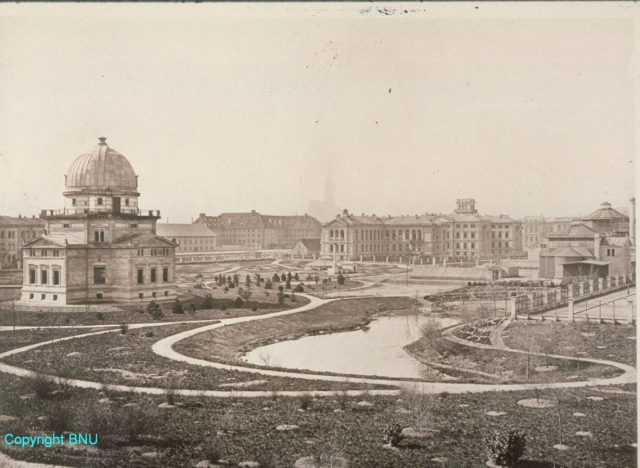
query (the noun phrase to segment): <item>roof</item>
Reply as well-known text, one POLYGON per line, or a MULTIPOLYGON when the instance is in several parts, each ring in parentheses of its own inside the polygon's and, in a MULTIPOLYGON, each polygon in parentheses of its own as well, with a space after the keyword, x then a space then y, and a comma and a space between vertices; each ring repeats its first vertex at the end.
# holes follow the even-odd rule
POLYGON ((207 216, 202 214, 193 224, 206 224, 210 229, 219 228, 250 228, 259 229, 263 228, 282 229, 314 229, 321 230, 322 226, 320 222, 312 216, 304 215, 285 216, 271 215, 263 215, 254 211, 249 212, 229 213, 223 213, 218 216, 207 216))
POLYGON ((146 233, 142 233, 140 234, 133 234, 125 236, 115 241, 112 245, 126 245, 146 247, 150 247, 159 246, 163 247, 172 246, 178 246, 178 244, 158 235, 146 233))
POLYGON ((583 264, 600 266, 604 266, 612 264, 614 262, 608 262, 592 260, 584 260, 580 261, 563 263, 562 265, 572 265, 583 264))
POLYGON ((558 231, 546 234, 549 238, 562 237, 586 237, 593 238, 597 231, 596 231, 582 223, 577 224, 573 224, 567 228, 563 228, 558 231))
POLYGON ((0 216, 0 227, 44 227, 44 221, 39 218, 19 217, 4 216, 0 216))
POLYGON ((601 246, 612 246, 623 247, 633 245, 629 237, 605 237, 602 241, 601 246))
POLYGON ((434 224, 428 216, 424 215, 420 216, 407 216, 393 217, 385 219, 384 222, 385 225, 405 225, 409 226, 414 225, 432 225, 434 224))
POLYGON ((298 239, 294 245, 294 247, 299 243, 300 243, 305 246, 308 250, 313 251, 320 251, 321 249, 321 244, 320 239, 298 239))
POLYGON ((593 212, 585 218, 581 218, 584 220, 609 219, 625 219, 629 217, 612 208, 610 203, 605 202, 601 204, 601 208, 593 212))
POLYGON ((556 248, 543 250, 540 255, 542 257, 573 257, 586 258, 593 257, 592 251, 584 247, 558 247, 556 248))
POLYGON ((179 237, 214 237, 218 235, 213 232, 204 224, 190 224, 168 223, 158 223, 156 226, 156 231, 157 235, 168 238, 179 237))
POLYGON ((127 159, 121 154, 106 144, 106 138, 101 137, 98 144, 90 151, 79 156, 72 163, 67 173, 65 184, 67 188, 75 188, 99 190, 103 190, 108 188, 133 190, 137 190, 137 177, 133 168, 127 159))

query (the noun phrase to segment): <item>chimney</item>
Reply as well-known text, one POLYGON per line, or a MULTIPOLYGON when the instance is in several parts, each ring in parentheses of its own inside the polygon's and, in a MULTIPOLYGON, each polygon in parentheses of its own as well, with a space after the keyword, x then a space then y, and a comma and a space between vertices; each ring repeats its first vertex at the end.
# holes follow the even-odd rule
POLYGON ((598 233, 594 235, 594 259, 596 260, 600 260, 600 248, 602 240, 600 233, 598 233))
POLYGON ((201 213, 200 212, 199 217, 204 218, 206 217, 206 214, 205 213, 201 213))
POLYGON ((633 240, 635 240, 636 229, 635 222, 636 224, 635 209, 635 197, 630 199, 629 214, 629 237, 633 240))

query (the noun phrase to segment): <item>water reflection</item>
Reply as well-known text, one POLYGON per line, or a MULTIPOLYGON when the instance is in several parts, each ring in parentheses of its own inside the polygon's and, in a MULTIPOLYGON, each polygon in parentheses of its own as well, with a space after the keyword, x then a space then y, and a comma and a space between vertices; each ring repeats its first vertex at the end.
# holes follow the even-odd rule
MULTIPOLYGON (((410 315, 408 316, 391 316, 381 317, 371 323, 370 329, 305 337, 297 340, 277 343, 258 348, 248 353, 243 359, 252 364, 273 366, 296 369, 305 369, 350 374, 413 378, 422 378, 430 374, 429 369, 413 358, 403 350, 404 346, 420 338, 420 325, 428 319, 422 315, 410 315)), ((445 318, 439 320, 443 328, 457 323, 457 319, 445 318)))

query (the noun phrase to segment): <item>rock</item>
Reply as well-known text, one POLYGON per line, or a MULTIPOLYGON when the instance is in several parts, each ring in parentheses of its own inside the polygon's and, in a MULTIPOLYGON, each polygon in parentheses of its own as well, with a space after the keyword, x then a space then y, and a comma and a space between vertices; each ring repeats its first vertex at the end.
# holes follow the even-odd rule
POLYGON ((342 413, 345 412, 341 409, 334 409, 334 413, 342 413))
POLYGON ((35 398, 35 393, 27 393, 29 394, 21 395, 19 398, 23 400, 26 400, 35 398))
POLYGON ((39 416, 37 419, 37 420, 42 421, 48 420, 47 419, 47 417, 45 416, 39 416))
POLYGON ((574 415, 572 416, 577 417, 586 417, 586 414, 578 412, 572 414, 574 415))
POLYGON ((410 414, 410 411, 404 408, 400 408, 395 411, 396 413, 405 414, 410 414))
POLYGON ((207 460, 202 460, 195 465, 195 468, 221 468, 222 465, 217 464, 213 464, 207 460))
POLYGON ((593 401, 602 401, 605 399, 602 397, 594 396, 590 396, 586 398, 589 399, 593 401))
POLYGON ((419 438, 417 439, 427 438, 429 435, 429 433, 425 431, 420 431, 410 427, 409 427, 402 429, 402 435, 408 438, 419 438))
POLYGON ((636 336, 629 336, 631 337, 627 337, 627 339, 634 340, 636 340, 636 336))
POLYGON ((159 408, 172 409, 177 407, 175 405, 171 405, 165 402, 166 403, 162 403, 157 407, 159 408))
POLYGON ((447 462, 448 460, 448 458, 440 457, 435 457, 437 458, 433 458, 430 460, 439 463, 443 463, 443 464, 447 462))
POLYGON ((557 444, 552 447, 554 448, 561 451, 565 451, 569 449, 569 447, 563 444, 557 444))
POLYGON ((107 397, 108 398, 103 398, 97 401, 100 403, 103 404, 109 404, 113 402, 107 397))
POLYGON ((271 408, 269 407, 263 407, 263 411, 271 411, 271 408))
POLYGON ((534 399, 524 399, 517 402, 518 405, 531 408, 550 408, 556 406, 555 402, 551 400, 542 399, 538 399, 532 398, 534 399))
POLYGON ((266 380, 252 380, 252 381, 233 383, 228 383, 219 385, 219 387, 248 387, 258 385, 260 385, 269 382, 266 380))
POLYGON ((116 348, 111 348, 106 350, 106 352, 116 352, 128 349, 125 347, 114 347, 116 348))
POLYGON ((395 447, 390 444, 384 444, 382 447, 389 450, 397 451, 400 449, 397 447, 395 447))
POLYGON ((5 423, 7 423, 18 420, 18 418, 13 416, 4 415, 0 415, 0 424, 5 423))
POLYGON ((540 372, 549 372, 557 370, 557 366, 541 366, 535 368, 535 371, 540 372))
POLYGON ((489 411, 484 414, 491 416, 502 416, 507 414, 508 413, 504 412, 489 411))
POLYGON ((260 465, 259 463, 252 461, 246 461, 238 464, 239 467, 245 467, 249 468, 254 467, 259 467, 260 465))
POLYGON ((581 335, 585 337, 592 337, 596 335, 595 333, 589 332, 591 333, 582 332, 581 335))
POLYGON ((580 436, 587 437, 591 437, 594 435, 591 432, 587 431, 579 431, 575 433, 577 434, 575 435, 580 436))
POLYGON ((289 431, 297 429, 299 427, 296 425, 288 425, 284 424, 286 425, 280 425, 276 427, 276 430, 281 431, 289 431))
POLYGON ((595 348, 600 349, 605 349, 608 347, 606 346, 598 346, 595 348))
POLYGON ((460 404, 459 407, 462 408, 466 408, 470 406, 467 404, 460 404))
POLYGON ((158 452, 147 452, 142 454, 142 457, 154 459, 152 458, 158 458, 159 455, 158 452))
POLYGON ((637 448, 638 443, 637 445, 637 443, 633 443, 629 445, 632 447, 637 448))
POLYGON ((65 355, 68 357, 72 357, 77 356, 85 354, 81 352, 72 352, 65 355))

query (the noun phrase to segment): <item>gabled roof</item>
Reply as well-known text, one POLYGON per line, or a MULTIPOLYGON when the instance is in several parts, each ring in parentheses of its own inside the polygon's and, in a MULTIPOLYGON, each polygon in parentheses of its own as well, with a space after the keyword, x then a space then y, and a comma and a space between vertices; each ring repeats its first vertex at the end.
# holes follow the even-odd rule
POLYGON ((584 247, 559 247, 552 249, 546 249, 541 252, 540 257, 565 257, 588 258, 593 258, 593 254, 592 251, 584 247))
POLYGON ((157 235, 168 238, 177 237, 197 236, 198 237, 216 237, 216 234, 204 224, 194 224, 162 223, 158 223, 156 226, 156 231, 157 235))
POLYGON ((54 238, 56 237, 45 235, 41 236, 22 245, 22 249, 29 248, 52 247, 60 248, 64 248, 65 244, 64 239, 54 238))
POLYGON ((0 226, 5 227, 25 227, 44 228, 44 221, 38 218, 20 217, 0 216, 0 226))
POLYGON ((321 244, 320 239, 298 239, 294 245, 294 247, 299 243, 305 246, 308 250, 313 251, 320 251, 321 249, 321 244))
POLYGON ((563 237, 585 237, 593 238, 597 231, 596 231, 582 223, 577 224, 573 224, 567 229, 562 229, 556 232, 548 233, 548 238, 563 237))
POLYGON ((602 241, 601 246, 611 246, 624 247, 633 245, 629 237, 605 237, 602 241))
POLYGON ((169 247, 167 246, 175 247, 179 245, 163 237, 157 235, 146 233, 142 233, 140 234, 131 234, 123 237, 115 241, 112 245, 127 245, 145 247, 169 247))

